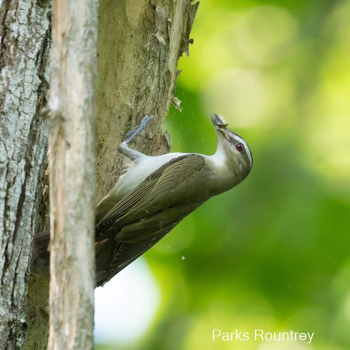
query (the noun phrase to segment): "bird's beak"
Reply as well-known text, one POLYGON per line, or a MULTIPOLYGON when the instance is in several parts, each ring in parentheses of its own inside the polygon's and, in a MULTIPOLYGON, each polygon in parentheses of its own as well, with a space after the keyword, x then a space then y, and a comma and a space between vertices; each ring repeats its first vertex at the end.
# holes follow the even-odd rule
POLYGON ((218 135, 222 135, 223 136, 228 140, 230 140, 228 131, 226 127, 228 126, 228 125, 222 115, 218 115, 214 113, 211 114, 211 119, 215 129, 217 131, 218 135))

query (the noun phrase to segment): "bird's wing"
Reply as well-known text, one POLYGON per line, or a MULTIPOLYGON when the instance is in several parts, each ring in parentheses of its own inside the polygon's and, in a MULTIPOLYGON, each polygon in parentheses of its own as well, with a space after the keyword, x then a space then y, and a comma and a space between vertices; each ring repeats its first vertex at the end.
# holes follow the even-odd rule
POLYGON ((146 251, 157 242, 186 216, 198 207, 204 201, 194 198, 184 204, 183 199, 192 195, 200 171, 204 168, 205 160, 201 155, 190 154, 173 159, 151 175, 131 193, 115 205, 98 224, 98 229, 104 229, 104 233, 99 240, 108 239, 100 247, 96 257, 97 267, 97 279, 99 285, 104 283, 146 251))
MULTIPOLYGON (((102 232, 113 230, 114 231, 126 225, 146 218, 152 216, 157 212, 162 210, 180 201, 181 194, 179 190, 179 185, 181 184, 185 193, 189 193, 189 187, 194 186, 195 177, 204 166, 205 161, 202 156, 194 154, 190 154, 175 158, 165 164, 149 176, 138 186, 133 191, 123 198, 111 208, 99 223, 97 223, 97 231, 102 232)), ((107 198, 106 200, 113 202, 111 198, 107 198)))
POLYGON ((106 246, 100 248, 96 255, 97 269, 96 277, 98 286, 103 284, 108 281, 116 274, 131 263, 154 245, 170 231, 187 215, 198 207, 200 204, 189 206, 181 206, 174 208, 170 208, 144 220, 123 227, 120 232, 116 235, 115 240, 111 237, 109 242, 105 242, 106 246))
MULTIPOLYGON (((199 155, 192 154, 178 161, 171 164, 165 169, 153 188, 145 197, 136 204, 124 215, 117 220, 118 224, 123 227, 132 223, 149 218, 157 213, 169 208, 181 207, 185 202, 189 207, 193 204, 202 203, 203 200, 197 197, 200 180, 204 177, 205 167, 205 159, 199 155)), ((206 190, 205 188, 200 191, 200 197, 206 190)))

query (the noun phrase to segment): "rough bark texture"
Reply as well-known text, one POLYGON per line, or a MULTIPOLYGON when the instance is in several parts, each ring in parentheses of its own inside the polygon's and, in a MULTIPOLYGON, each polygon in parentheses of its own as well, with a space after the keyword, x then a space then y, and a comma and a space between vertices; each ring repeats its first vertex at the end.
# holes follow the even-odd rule
POLYGON ((20 349, 24 342, 26 323, 25 307, 29 264, 30 260, 32 240, 36 227, 36 221, 42 189, 41 185, 46 165, 47 135, 46 127, 37 112, 46 104, 49 75, 48 62, 50 47, 49 13, 48 4, 42 1, 8 1, 0 2, 0 196, 0 350, 20 349))
POLYGON ((95 151, 94 132, 95 108, 94 90, 97 64, 97 0, 54 0, 52 5, 53 9, 53 39, 51 69, 51 83, 48 119, 49 129, 50 219, 51 242, 50 247, 50 313, 49 350, 93 349, 93 314, 95 277, 94 276, 94 229, 95 151))
MULTIPOLYGON (((132 146, 148 154, 159 154, 169 151, 169 141, 163 133, 163 123, 173 97, 178 72, 177 65, 179 56, 188 51, 191 41, 189 36, 198 3, 194 4, 189 0, 102 0, 99 9, 98 75, 96 95, 97 111, 96 132, 97 136, 96 201, 102 198, 114 184, 121 172, 123 161, 116 150, 125 132, 138 124, 144 114, 152 113, 157 116, 132 146)), ((45 93, 49 79, 45 61, 49 47, 48 16, 48 0, 28 0, 20 2, 8 0, 1 6, 0 15, 1 35, 6 29, 8 37, 1 41, 1 62, 3 62, 3 51, 11 55, 5 63, 1 63, 1 97, 6 96, 3 92, 3 80, 11 87, 5 87, 9 95, 8 102, 14 115, 10 120, 15 131, 20 129, 20 117, 28 114, 27 125, 32 125, 26 140, 20 134, 10 131, 12 139, 5 136, 6 141, 25 146, 13 146, 14 151, 26 158, 7 157, 0 159, 6 167, 11 163, 15 169, 23 169, 23 158, 26 164, 33 164, 26 171, 4 170, 6 175, 1 171, 1 179, 8 178, 7 184, 20 190, 13 191, 5 186, 0 198, 2 219, 18 223, 15 235, 13 230, 0 243, 0 270, 2 294, 0 314, 0 344, 8 344, 3 349, 18 349, 23 341, 24 329, 24 312, 25 280, 27 267, 36 210, 42 188, 39 184, 45 167, 38 164, 44 163, 46 135, 45 128, 36 113, 45 105, 45 93), (29 106, 25 107, 25 114, 21 113, 21 105, 27 102, 24 87, 32 89, 29 106), (29 203, 26 196, 30 187, 33 194, 29 203), (25 217, 32 226, 19 225, 25 217), (15 253, 15 249, 5 254, 12 246, 22 250, 15 253), (4 208, 10 208, 12 215, 4 214, 4 208), (2 256, 11 256, 16 259, 1 260, 2 256), (15 221, 18 212, 23 219, 15 221), (13 266, 11 271, 6 272, 9 266, 13 266), (13 43, 4 45, 5 40, 13 43), (12 201, 12 195, 18 199, 12 201), (7 273, 5 280, 3 271, 7 273)), ((27 316, 28 332, 25 349, 47 349, 48 291, 48 272, 44 262, 37 261, 33 267, 29 288, 27 316)), ((39 232, 44 229, 43 220, 39 218, 39 232)), ((1 113, 8 115, 1 100, 1 113)))
POLYGON ((98 82, 96 91, 98 112, 96 126, 97 151, 96 186, 96 200, 101 199, 115 183, 121 172, 123 161, 117 150, 125 132, 137 125, 145 114, 153 114, 157 117, 147 127, 144 137, 137 137, 133 147, 148 154, 159 154, 168 152, 170 147, 168 140, 163 133, 163 124, 173 97, 178 74, 177 67, 179 58, 185 51, 188 55, 190 41, 189 37, 198 3, 193 5, 191 0, 118 0, 105 0, 100 3, 99 18, 98 64, 98 82))

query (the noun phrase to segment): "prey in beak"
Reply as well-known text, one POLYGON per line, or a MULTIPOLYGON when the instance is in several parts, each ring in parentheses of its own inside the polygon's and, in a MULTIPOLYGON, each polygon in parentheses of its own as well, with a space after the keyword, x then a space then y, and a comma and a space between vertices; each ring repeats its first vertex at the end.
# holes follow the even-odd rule
POLYGON ((230 141, 229 132, 227 128, 226 128, 228 125, 222 115, 218 115, 214 113, 211 114, 211 119, 213 124, 216 131, 221 133, 228 141, 230 141))

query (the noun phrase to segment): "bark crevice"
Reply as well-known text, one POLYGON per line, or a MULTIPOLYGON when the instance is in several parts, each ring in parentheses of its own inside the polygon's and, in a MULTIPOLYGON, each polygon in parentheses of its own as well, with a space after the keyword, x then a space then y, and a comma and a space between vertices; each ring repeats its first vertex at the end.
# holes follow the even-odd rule
MULTIPOLYGON (((40 232, 48 228, 47 175, 42 182, 46 168, 47 127, 39 115, 40 110, 47 104, 47 90, 50 79, 49 58, 51 46, 50 17, 50 2, 46 0, 34 0, 27 2, 16 0, 6 0, 0 6, 0 53, 0 162, 4 170, 0 174, 0 261, 0 350, 21 349, 26 331, 25 314, 24 308, 32 239, 35 230, 40 232), (46 199, 40 201, 44 190, 46 199), (17 221, 18 209, 22 213, 17 221)), ((187 53, 191 41, 189 37, 198 3, 193 4, 190 0, 169 1, 165 0, 104 0, 99 7, 98 76, 96 87, 97 117, 96 124, 96 201, 102 198, 114 184, 121 173, 124 160, 118 153, 117 148, 125 132, 137 125, 145 114, 155 114, 156 118, 132 146, 147 154, 160 154, 170 151, 169 137, 163 131, 163 124, 173 97, 178 76, 177 63, 183 52, 187 53)), ((27 314, 28 336, 25 349, 46 349, 47 344, 48 294, 49 273, 45 261, 35 261, 32 267, 29 285, 27 314)), ((88 41, 91 33, 86 33, 88 41)))

